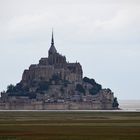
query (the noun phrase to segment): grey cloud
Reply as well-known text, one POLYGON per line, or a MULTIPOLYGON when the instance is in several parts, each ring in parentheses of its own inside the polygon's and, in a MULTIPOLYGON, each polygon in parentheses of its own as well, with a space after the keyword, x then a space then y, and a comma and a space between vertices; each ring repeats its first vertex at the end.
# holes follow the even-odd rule
POLYGON ((139 71, 140 49, 140 0, 105 0, 63 0, 39 0, 4 0, 0 2, 0 64, 2 68, 0 71, 0 90, 4 90, 9 83, 16 83, 21 79, 22 71, 32 63, 37 63, 39 58, 42 57, 47 56, 47 50, 50 44, 51 30, 54 26, 55 44, 59 51, 67 56, 69 61, 74 61, 78 60, 82 63, 84 70, 84 74, 94 78, 98 81, 103 84, 104 87, 110 87, 115 91, 119 98, 132 98, 131 94, 132 88, 136 94, 132 97, 135 98, 140 98, 140 96, 137 92, 136 85, 140 84, 139 71))

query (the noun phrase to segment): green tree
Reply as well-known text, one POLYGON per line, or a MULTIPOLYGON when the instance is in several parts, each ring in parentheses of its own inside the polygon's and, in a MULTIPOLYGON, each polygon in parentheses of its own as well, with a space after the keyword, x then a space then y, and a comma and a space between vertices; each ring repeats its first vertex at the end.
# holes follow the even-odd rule
POLYGON ((119 105, 117 98, 115 96, 113 103, 112 107, 113 106, 115 108, 117 108, 119 105))
POLYGON ((8 94, 10 91, 12 93, 16 91, 15 86, 11 84, 7 86, 7 90, 8 94))
POLYGON ((36 98, 36 94, 35 93, 31 93, 28 95, 30 99, 35 99, 36 98))
POLYGON ((47 91, 49 88, 49 83, 45 81, 41 81, 43 82, 40 82, 38 86, 37 91, 47 91))
POLYGON ((93 79, 87 78, 89 77, 84 77, 83 80, 85 82, 91 84, 91 85, 96 87, 96 86, 101 89, 102 87, 100 84, 96 83, 97 82, 93 79))
POLYGON ((81 84, 77 84, 76 86, 76 90, 80 92, 81 93, 85 94, 85 90, 81 84))

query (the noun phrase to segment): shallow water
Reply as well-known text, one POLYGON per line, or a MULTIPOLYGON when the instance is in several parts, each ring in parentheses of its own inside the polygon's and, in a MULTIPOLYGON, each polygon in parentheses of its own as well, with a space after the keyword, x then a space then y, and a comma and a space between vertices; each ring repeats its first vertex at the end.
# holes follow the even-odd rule
POLYGON ((140 100, 120 100, 119 103, 119 107, 123 110, 133 110, 140 111, 140 100))

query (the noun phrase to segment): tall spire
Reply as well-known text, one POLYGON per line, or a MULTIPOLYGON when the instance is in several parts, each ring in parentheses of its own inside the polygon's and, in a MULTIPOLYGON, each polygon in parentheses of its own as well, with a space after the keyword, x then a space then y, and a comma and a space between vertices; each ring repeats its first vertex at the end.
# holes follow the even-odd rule
POLYGON ((53 32, 53 28, 52 31, 52 36, 51 45, 54 45, 54 41, 53 32))
POLYGON ((57 53, 57 51, 54 45, 54 39, 53 34, 53 30, 52 28, 52 33, 51 46, 49 50, 49 56, 53 54, 57 53))

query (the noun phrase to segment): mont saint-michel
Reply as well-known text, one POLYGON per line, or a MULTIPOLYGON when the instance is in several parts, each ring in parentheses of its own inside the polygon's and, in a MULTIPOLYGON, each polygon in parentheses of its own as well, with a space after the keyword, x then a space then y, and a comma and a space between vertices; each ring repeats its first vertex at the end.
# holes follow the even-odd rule
POLYGON ((40 59, 38 64, 32 64, 29 68, 24 70, 21 81, 15 85, 9 85, 6 91, 1 93, 0 104, 0 109, 7 110, 64 110, 89 110, 100 109, 98 110, 107 109, 118 109, 118 102, 116 97, 114 97, 114 94, 109 88, 103 89, 101 85, 97 83, 94 79, 91 79, 87 77, 83 77, 83 70, 81 65, 79 62, 73 63, 67 62, 66 57, 60 54, 55 47, 54 43, 53 32, 52 37, 51 44, 50 48, 48 52, 48 57, 42 58, 40 59))

